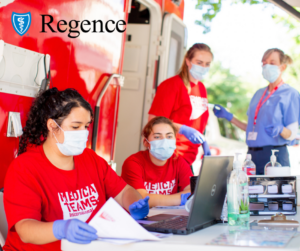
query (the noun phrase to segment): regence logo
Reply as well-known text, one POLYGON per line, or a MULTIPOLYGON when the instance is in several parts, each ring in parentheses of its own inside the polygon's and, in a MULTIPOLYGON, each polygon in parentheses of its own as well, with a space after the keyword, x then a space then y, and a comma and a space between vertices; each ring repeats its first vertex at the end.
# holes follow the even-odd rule
POLYGON ((68 32, 68 37, 72 38, 76 38, 80 36, 80 32, 87 33, 89 32, 94 33, 102 33, 106 32, 108 33, 117 32, 122 33, 126 31, 126 22, 123 20, 119 20, 116 22, 113 20, 109 20, 104 23, 102 20, 85 20, 81 21, 77 20, 71 20, 68 22, 65 20, 59 20, 56 25, 53 24, 54 18, 50 15, 42 15, 42 31, 39 33, 47 33, 47 31, 51 31, 53 33, 58 33, 56 32, 63 33, 68 32))
POLYGON ((14 29, 20 36, 22 36, 27 32, 30 27, 31 23, 31 14, 30 12, 26 13, 19 13, 13 12, 11 17, 11 21, 14 29))

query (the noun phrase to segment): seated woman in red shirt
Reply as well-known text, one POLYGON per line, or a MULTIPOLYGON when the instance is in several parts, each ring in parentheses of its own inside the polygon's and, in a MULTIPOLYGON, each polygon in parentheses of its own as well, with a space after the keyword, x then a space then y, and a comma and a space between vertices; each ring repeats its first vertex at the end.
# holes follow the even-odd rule
POLYGON ((75 90, 69 89, 62 91, 52 88, 40 94, 35 100, 31 108, 26 125, 23 129, 24 133, 20 138, 19 155, 12 163, 7 173, 4 188, 4 204, 9 230, 4 250, 61 250, 59 240, 64 239, 78 243, 85 244, 97 239, 96 230, 86 223, 104 204, 109 197, 113 197, 119 204, 129 211, 133 218, 138 219, 144 218, 149 212, 148 198, 142 199, 141 195, 131 187, 109 167, 105 160, 100 157, 93 151, 86 148, 89 133, 88 128, 92 120, 93 114, 90 104, 75 90))
POLYGON ((150 196, 149 203, 150 207, 159 206, 167 206, 184 205, 186 202, 190 194, 190 186, 189 177, 193 175, 189 166, 182 156, 177 156, 174 152, 176 148, 176 134, 177 130, 172 121, 164 117, 155 117, 149 121, 143 130, 144 139, 143 143, 147 150, 135 153, 125 160, 122 169, 122 178, 130 185, 136 189, 143 197, 150 196))

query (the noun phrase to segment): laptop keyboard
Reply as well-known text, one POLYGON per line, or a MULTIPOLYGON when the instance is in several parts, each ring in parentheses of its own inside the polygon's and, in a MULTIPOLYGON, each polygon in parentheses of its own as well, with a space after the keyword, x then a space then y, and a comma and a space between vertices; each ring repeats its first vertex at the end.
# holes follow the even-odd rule
POLYGON ((154 228, 172 229, 180 229, 185 228, 187 227, 188 219, 190 217, 186 216, 177 216, 173 218, 168 220, 162 221, 148 225, 149 227, 154 228))

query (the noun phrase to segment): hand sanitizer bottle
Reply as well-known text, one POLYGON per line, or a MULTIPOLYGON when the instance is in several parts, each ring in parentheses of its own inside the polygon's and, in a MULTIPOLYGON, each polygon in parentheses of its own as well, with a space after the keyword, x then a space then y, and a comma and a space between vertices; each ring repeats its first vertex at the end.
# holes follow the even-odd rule
POLYGON ((251 154, 247 154, 246 159, 243 165, 243 169, 245 173, 249 176, 250 175, 255 175, 256 173, 256 166, 252 160, 251 161, 252 157, 251 154))
POLYGON ((279 150, 271 150, 272 152, 272 154, 270 158, 270 162, 269 162, 265 165, 264 172, 265 175, 271 175, 277 171, 273 169, 276 168, 274 169, 278 168, 281 168, 282 166, 281 164, 277 162, 277 159, 275 155, 275 152, 279 152, 279 150))
POLYGON ((240 153, 236 153, 236 158, 233 164, 233 170, 228 177, 227 182, 227 195, 228 209, 227 207, 228 213, 228 224, 231 226, 248 226, 250 216, 249 207, 248 180, 246 173, 242 169, 242 165, 240 161, 239 163, 238 157, 240 153))

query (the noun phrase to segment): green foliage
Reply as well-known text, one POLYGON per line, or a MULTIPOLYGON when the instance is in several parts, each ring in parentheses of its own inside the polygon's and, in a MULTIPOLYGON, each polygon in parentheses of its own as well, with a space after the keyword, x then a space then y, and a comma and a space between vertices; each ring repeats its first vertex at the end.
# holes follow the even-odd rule
MULTIPOLYGON (((232 74, 229 69, 223 68, 220 62, 216 62, 212 66, 208 76, 205 80, 205 84, 207 88, 209 102, 215 104, 219 104, 229 109, 238 119, 247 121, 247 111, 251 98, 255 91, 251 87, 252 85, 241 80, 241 78, 232 74)), ((282 17, 277 15, 273 15, 273 20, 279 24, 277 25, 283 25, 288 28, 288 31, 293 38, 293 44, 290 50, 286 52, 294 61, 292 65, 288 67, 283 76, 283 79, 293 87, 299 91, 300 91, 300 71, 299 73, 300 65, 300 44, 299 21, 292 17, 282 17)), ((204 34, 209 32, 211 23, 216 16, 220 11, 225 0, 198 0, 196 7, 196 9, 202 10, 202 19, 195 22, 204 28, 204 34)), ((266 0, 226 0, 233 4, 243 3, 242 4, 247 3, 251 5, 256 4, 265 4, 270 3, 266 0)))
MULTIPOLYGON (((211 31, 210 26, 212 21, 221 10, 222 6, 222 1, 226 1, 224 0, 197 0, 196 9, 202 10, 203 12, 201 20, 196 20, 195 23, 203 27, 204 29, 203 33, 205 34, 211 31)), ((256 4, 260 4, 269 3, 268 0, 225 0, 227 1, 231 1, 232 4, 243 3, 247 3, 251 5, 256 4)))
POLYGON ((196 6, 196 9, 202 10, 204 9, 207 11, 202 14, 202 18, 201 22, 200 20, 195 21, 195 23, 204 27, 204 34, 208 33, 210 30, 210 25, 212 20, 214 19, 218 12, 220 12, 222 4, 222 0, 214 0, 216 1, 210 0, 198 0, 198 2, 196 6))
POLYGON ((292 16, 284 17, 277 15, 273 14, 275 15, 272 16, 274 20, 277 24, 283 25, 289 29, 287 30, 291 33, 294 33, 294 35, 293 39, 295 43, 299 45, 300 43, 299 25, 299 21, 297 20, 293 17, 292 16))
POLYGON ((214 62, 205 81, 204 81, 207 89, 207 93, 209 102, 213 104, 219 104, 223 106, 228 108, 236 117, 242 120, 247 121, 247 111, 250 101, 250 99, 253 95, 253 93, 248 91, 244 86, 251 86, 245 83, 238 77, 232 74, 229 69, 223 68, 220 62, 214 62))
POLYGON ((299 21, 297 20, 293 17, 292 16, 284 17, 276 15, 272 15, 275 22, 279 25, 283 25, 288 28, 288 32, 291 37, 293 38, 291 47, 289 51, 285 52, 286 54, 290 55, 293 60, 293 64, 287 67, 287 69, 283 75, 283 79, 292 86, 300 92, 300 88, 299 84, 300 80, 300 75, 299 71, 300 67, 300 56, 299 58, 300 50, 300 35, 299 31, 300 25, 299 21))

